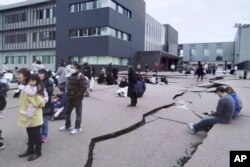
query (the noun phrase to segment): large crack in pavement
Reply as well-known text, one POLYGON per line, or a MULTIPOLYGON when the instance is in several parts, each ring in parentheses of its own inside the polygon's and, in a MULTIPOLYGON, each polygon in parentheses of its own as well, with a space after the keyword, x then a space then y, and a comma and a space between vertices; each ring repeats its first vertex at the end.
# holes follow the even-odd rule
MULTIPOLYGON (((144 114, 142 120, 134 124, 129 127, 126 128, 119 131, 104 135, 98 137, 92 138, 89 147, 89 152, 87 161, 84 166, 85 167, 92 167, 93 161, 93 155, 94 149, 96 144, 100 142, 121 136, 129 133, 147 124, 146 121, 146 117, 150 116, 154 114, 163 109, 165 109, 174 106, 174 103, 170 103, 172 104, 165 105, 161 107, 159 107, 148 112, 144 114)), ((147 123, 151 123, 152 121, 151 121, 147 123)), ((152 120, 154 121, 156 120, 152 120)))
MULTIPOLYGON (((170 104, 159 107, 148 112, 144 114, 143 115, 142 120, 128 127, 118 131, 100 136, 96 137, 91 139, 91 141, 89 145, 89 150, 87 162, 85 163, 84 167, 92 167, 94 158, 93 157, 95 147, 97 143, 107 140, 111 139, 116 138, 134 131, 139 128, 145 125, 153 122, 159 120, 164 120, 181 124, 185 124, 186 125, 188 123, 180 121, 161 117, 154 115, 155 114, 160 111, 171 107, 176 106, 176 101, 174 103, 170 103, 170 104), (146 118, 149 116, 153 116, 151 117, 157 118, 151 121, 147 122, 146 123, 146 118)), ((173 97, 173 101, 174 100, 178 99, 177 98, 182 96, 188 92, 188 87, 187 89, 179 94, 177 94, 173 97)), ((192 152, 186 160, 183 160, 183 164, 184 164, 189 161, 188 160, 192 158, 192 156, 200 143, 198 143, 194 151, 192 151, 192 152)), ((202 117, 193 111, 194 110, 189 109, 193 114, 202 119, 202 117)), ((191 87, 197 86, 196 83, 195 85, 191 85, 191 87)), ((200 92, 196 92, 199 93, 204 92, 206 91, 202 91, 200 92)), ((95 99, 98 100, 102 100, 100 99, 95 99)), ((212 86, 216 86, 218 85, 214 85, 212 86)), ((200 98, 202 98, 200 94, 200 98)), ((184 158, 188 155, 182 157, 184 157, 184 158)))

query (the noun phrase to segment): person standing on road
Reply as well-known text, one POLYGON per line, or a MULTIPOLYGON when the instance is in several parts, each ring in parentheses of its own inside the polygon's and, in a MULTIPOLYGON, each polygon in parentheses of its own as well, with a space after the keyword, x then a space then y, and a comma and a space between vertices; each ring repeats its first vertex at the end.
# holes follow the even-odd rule
POLYGON ((117 66, 117 65, 114 65, 112 72, 113 74, 114 79, 117 83, 119 70, 117 66))
POLYGON ((88 81, 87 79, 88 83, 88 85, 85 95, 87 97, 89 97, 90 91, 90 82, 92 78, 92 74, 91 67, 86 61, 86 60, 83 59, 82 61, 82 65, 80 71, 86 78, 87 76, 88 81))
POLYGON ((159 70, 159 66, 157 62, 156 62, 154 66, 154 70, 157 77, 157 75, 159 70))
POLYGON ((128 98, 129 96, 131 100, 131 104, 127 106, 131 107, 135 107, 137 103, 137 96, 136 87, 137 81, 137 77, 134 67, 130 66, 132 67, 129 67, 128 74, 128 79, 129 83, 128 84, 128 98))
POLYGON ((218 103, 217 108, 215 113, 213 113, 206 118, 202 119, 199 123, 195 124, 190 123, 189 125, 188 123, 188 128, 191 133, 194 133, 205 130, 212 127, 215 124, 219 123, 223 124, 227 124, 230 123, 231 119, 232 119, 235 107, 235 103, 233 98, 229 95, 227 94, 226 89, 222 86, 221 86, 216 89, 216 93, 220 98, 219 102, 218 103))
POLYGON ((53 114, 52 107, 52 98, 53 94, 54 86, 53 87, 54 83, 53 80, 49 78, 48 73, 45 69, 42 69, 38 71, 38 74, 41 81, 41 83, 46 90, 48 94, 48 101, 45 105, 43 109, 43 122, 44 122, 41 128, 41 139, 42 143, 46 143, 48 140, 48 129, 49 129, 48 125, 49 117, 53 114))
POLYGON ((138 63, 137 68, 138 74, 140 74, 141 70, 141 64, 138 63))
POLYGON ((75 128, 71 131, 71 134, 74 135, 79 133, 83 130, 81 129, 82 113, 82 101, 84 97, 85 92, 88 86, 88 85, 87 81, 84 75, 80 73, 80 65, 76 63, 74 63, 71 68, 71 72, 72 74, 69 79, 67 85, 67 89, 66 91, 68 102, 65 113, 66 115, 66 119, 65 126, 64 126, 59 129, 61 131, 67 131, 72 129, 71 126, 71 114, 73 109, 75 108, 76 114, 75 128))
POLYGON ((148 64, 145 64, 145 71, 147 76, 148 70, 149 72, 149 68, 148 64))
POLYGON ((198 76, 197 81, 198 83, 199 81, 200 77, 201 79, 201 83, 203 80, 204 72, 203 68, 201 64, 199 64, 197 69, 196 72, 198 76))
POLYGON ((18 126, 21 127, 25 127, 27 131, 28 137, 28 147, 26 151, 21 154, 19 154, 20 159, 21 158, 29 156, 28 161, 32 161, 38 158, 42 155, 41 152, 42 145, 41 140, 41 127, 43 123, 42 109, 45 105, 45 104, 48 100, 47 92, 45 90, 42 85, 41 85, 39 76, 35 74, 31 75, 30 76, 30 71, 27 69, 23 68, 18 71, 18 79, 21 85, 19 85, 21 92, 19 105, 18 122, 18 126))
POLYGON ((173 63, 171 66, 171 71, 174 72, 176 67, 175 66, 173 63))
POLYGON ((213 75, 217 74, 216 73, 216 71, 217 67, 215 63, 213 63, 211 67, 213 75))
POLYGON ((67 75, 67 70, 65 66, 65 64, 62 60, 59 65, 59 67, 55 75, 55 76, 59 76, 58 80, 58 84, 64 87, 65 87, 67 80, 66 73, 67 75))
POLYGON ((5 73, 9 71, 9 69, 7 65, 7 63, 3 63, 3 65, 2 72, 5 73))
MULTIPOLYGON (((2 86, 0 82, 0 113, 0 115, 2 111, 6 107, 7 103, 6 98, 4 92, 2 92, 2 86)), ((2 136, 2 130, 0 130, 0 150, 5 148, 4 141, 2 140, 4 140, 2 136)), ((0 119, 2 119, 5 117, 1 117, 1 115, 0 116, 0 119)))

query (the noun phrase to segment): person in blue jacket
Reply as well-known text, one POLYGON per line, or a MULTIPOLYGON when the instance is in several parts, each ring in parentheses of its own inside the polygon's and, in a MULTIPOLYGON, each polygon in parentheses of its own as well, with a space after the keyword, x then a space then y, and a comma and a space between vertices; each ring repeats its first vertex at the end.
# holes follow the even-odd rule
POLYGON ((241 109, 242 111, 243 106, 240 98, 233 89, 232 87, 227 87, 226 90, 229 95, 232 96, 235 102, 235 107, 233 115, 233 118, 235 118, 239 116, 241 109))
POLYGON ((59 90, 59 93, 54 97, 53 102, 53 108, 54 114, 51 119, 52 120, 60 120, 65 119, 65 112, 67 101, 67 96, 65 90, 66 89, 62 86, 58 86, 59 90))

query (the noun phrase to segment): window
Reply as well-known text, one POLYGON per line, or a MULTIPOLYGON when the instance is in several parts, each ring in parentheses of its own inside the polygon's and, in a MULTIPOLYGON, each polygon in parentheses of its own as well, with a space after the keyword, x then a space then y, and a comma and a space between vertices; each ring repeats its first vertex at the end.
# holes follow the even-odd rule
POLYGON ((98 36, 102 36, 107 35, 111 36, 127 41, 131 41, 131 35, 124 32, 119 31, 109 27, 103 27, 99 28, 89 28, 77 29, 69 30, 69 36, 70 38, 79 37, 85 37, 98 36))
POLYGON ((223 49, 221 48, 217 48, 216 51, 217 56, 221 56, 222 58, 223 54, 223 49))
POLYGON ((90 1, 91 2, 87 2, 87 10, 91 10, 94 9, 94 2, 90 1))
POLYGON ((50 18, 51 17, 50 14, 50 9, 46 9, 46 18, 50 18))
POLYGON ((9 64, 27 64, 27 60, 26 56, 6 56, 5 58, 5 62, 9 64))
POLYGON ((191 48, 190 51, 190 56, 192 57, 196 56, 196 50, 193 48, 191 48))
POLYGON ((26 34, 17 34, 15 35, 6 35, 5 38, 5 44, 22 43, 23 43, 27 42, 27 38, 26 34))
POLYGON ((90 0, 92 1, 78 3, 72 4, 69 5, 69 9, 71 13, 76 12, 84 11, 87 10, 91 10, 99 8, 109 7, 113 9, 121 14, 127 16, 125 17, 131 18, 132 16, 132 12, 116 2, 112 0, 90 0))
POLYGON ((39 60, 43 63, 41 64, 55 64, 55 56, 53 55, 35 55, 37 56, 33 56, 33 61, 38 60, 39 60))
POLYGON ((83 11, 87 10, 87 4, 85 3, 81 3, 81 11, 83 11))
POLYGON ((5 18, 5 23, 7 24, 11 24, 21 22, 25 22, 27 19, 27 14, 25 13, 18 13, 20 14, 16 14, 6 15, 5 18))
POLYGON ((55 40, 56 38, 56 32, 54 31, 43 31, 45 32, 41 32, 40 31, 39 36, 40 41, 55 40))
POLYGON ((70 30, 70 37, 78 37, 78 30, 70 30))
POLYGON ((208 57, 209 55, 209 49, 205 48, 203 50, 203 55, 204 57, 208 57))
POLYGON ((37 42, 37 33, 35 31, 32 36, 32 40, 33 42, 37 42))

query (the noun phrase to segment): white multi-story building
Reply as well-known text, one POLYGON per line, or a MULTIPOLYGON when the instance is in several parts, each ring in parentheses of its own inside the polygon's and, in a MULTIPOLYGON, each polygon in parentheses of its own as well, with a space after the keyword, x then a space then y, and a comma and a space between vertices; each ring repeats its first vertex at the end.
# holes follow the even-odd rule
POLYGON ((164 49, 165 37, 165 30, 166 30, 164 25, 163 25, 151 16, 148 14, 146 14, 145 37, 145 51, 157 51, 162 50, 164 49))

